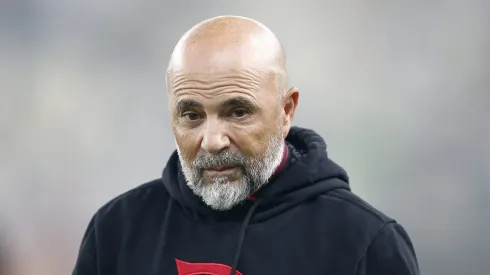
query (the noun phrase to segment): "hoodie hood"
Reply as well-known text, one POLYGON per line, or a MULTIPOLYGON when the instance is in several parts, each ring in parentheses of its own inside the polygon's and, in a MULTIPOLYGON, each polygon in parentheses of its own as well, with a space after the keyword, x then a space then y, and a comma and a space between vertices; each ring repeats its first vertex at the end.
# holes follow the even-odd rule
POLYGON ((227 211, 215 211, 203 203, 200 197, 196 196, 187 185, 180 166, 178 155, 176 151, 172 154, 163 172, 162 181, 174 201, 178 203, 185 212, 192 217, 203 221, 222 220, 242 220, 250 213, 250 222, 258 222, 279 214, 299 204, 335 189, 341 188, 350 190, 348 183, 348 177, 345 170, 328 158, 325 141, 318 134, 311 130, 297 127, 292 127, 286 139, 287 143, 294 147, 300 156, 254 194, 254 199, 249 199, 227 211), (254 210, 250 211, 252 205, 254 210))

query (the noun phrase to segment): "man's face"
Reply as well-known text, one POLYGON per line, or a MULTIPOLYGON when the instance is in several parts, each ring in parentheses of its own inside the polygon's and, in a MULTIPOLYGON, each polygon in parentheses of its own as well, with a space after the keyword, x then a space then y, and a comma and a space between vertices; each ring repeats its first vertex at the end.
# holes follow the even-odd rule
POLYGON ((218 73, 198 74, 173 74, 168 80, 170 110, 173 122, 173 129, 183 172, 189 186, 210 207, 217 210, 227 210, 246 199, 250 193, 254 191, 267 181, 281 161, 284 143, 283 128, 283 105, 278 92, 274 74, 250 70, 227 70, 218 73))

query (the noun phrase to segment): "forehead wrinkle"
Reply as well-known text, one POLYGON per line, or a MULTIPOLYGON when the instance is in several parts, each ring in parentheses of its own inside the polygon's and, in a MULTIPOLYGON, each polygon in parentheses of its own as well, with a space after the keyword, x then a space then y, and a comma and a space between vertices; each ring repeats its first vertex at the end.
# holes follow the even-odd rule
MULTIPOLYGON (((260 69, 226 70, 210 73, 202 73, 196 72, 186 73, 182 72, 176 73, 168 73, 167 84, 168 92, 175 94, 188 89, 199 90, 214 89, 227 86, 235 86, 241 89, 245 89, 246 90, 251 88, 257 90, 259 86, 271 80, 271 76, 274 76, 278 75, 278 70, 269 68, 262 68, 260 69)), ((275 81, 275 76, 273 81, 275 81)))
POLYGON ((257 101, 256 93, 252 93, 247 90, 235 89, 222 89, 217 93, 207 93, 200 91, 190 90, 185 93, 175 94, 173 98, 174 98, 173 102, 177 102, 186 98, 197 98, 197 100, 212 100, 212 102, 216 102, 217 100, 221 100, 222 96, 232 93, 236 96, 240 95, 246 97, 255 102, 257 101))

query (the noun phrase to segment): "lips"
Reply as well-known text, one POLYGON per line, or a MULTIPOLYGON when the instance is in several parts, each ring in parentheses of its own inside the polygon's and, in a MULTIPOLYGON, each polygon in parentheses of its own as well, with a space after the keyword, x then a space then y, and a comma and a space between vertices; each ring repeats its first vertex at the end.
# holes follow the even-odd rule
POLYGON ((205 169, 211 171, 215 171, 219 172, 231 169, 237 167, 235 166, 228 165, 226 166, 222 166, 205 169))

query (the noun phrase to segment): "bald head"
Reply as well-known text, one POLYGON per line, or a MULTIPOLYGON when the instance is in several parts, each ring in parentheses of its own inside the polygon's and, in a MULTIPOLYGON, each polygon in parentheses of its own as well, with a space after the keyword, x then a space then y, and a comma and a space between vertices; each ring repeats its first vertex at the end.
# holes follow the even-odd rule
POLYGON ((186 32, 177 44, 172 54, 169 64, 167 77, 172 77, 175 73, 196 74, 210 74, 222 72, 229 70, 253 70, 258 72, 278 74, 279 82, 286 82, 281 84, 287 85, 286 58, 282 46, 275 35, 264 25, 254 20, 248 18, 235 16, 219 16, 199 23, 186 32))

